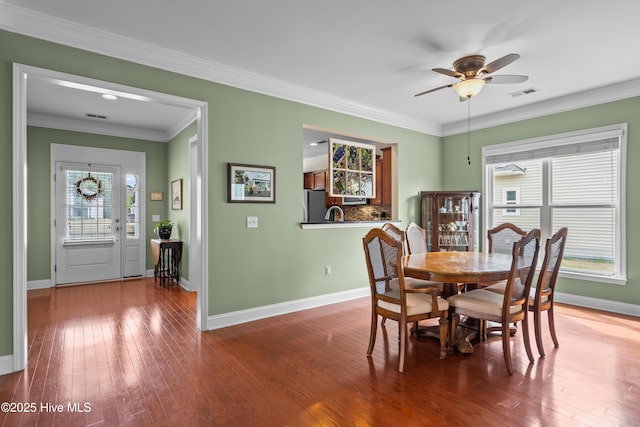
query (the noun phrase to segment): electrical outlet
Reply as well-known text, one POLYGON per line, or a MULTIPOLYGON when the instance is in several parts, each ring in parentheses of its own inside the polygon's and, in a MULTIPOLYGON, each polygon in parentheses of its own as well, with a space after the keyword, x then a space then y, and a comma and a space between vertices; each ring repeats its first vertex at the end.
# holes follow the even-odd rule
POLYGON ((325 265, 325 275, 330 275, 332 272, 332 266, 330 265, 325 265))
POLYGON ((258 217, 254 216, 248 216, 247 219, 247 228, 258 228, 258 217))

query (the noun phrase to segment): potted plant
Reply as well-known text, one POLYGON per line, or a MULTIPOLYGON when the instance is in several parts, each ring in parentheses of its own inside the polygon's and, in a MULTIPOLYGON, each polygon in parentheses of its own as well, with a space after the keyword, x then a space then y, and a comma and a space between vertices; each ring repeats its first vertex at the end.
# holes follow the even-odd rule
POLYGON ((173 224, 172 222, 168 220, 164 220, 157 223, 156 222, 155 228, 157 233, 160 238, 161 239, 166 240, 170 238, 172 232, 173 224))

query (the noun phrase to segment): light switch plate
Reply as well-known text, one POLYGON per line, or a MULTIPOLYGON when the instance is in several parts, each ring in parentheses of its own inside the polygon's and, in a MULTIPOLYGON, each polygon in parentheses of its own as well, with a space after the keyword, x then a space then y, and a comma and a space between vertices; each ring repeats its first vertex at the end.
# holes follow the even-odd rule
POLYGON ((256 216, 248 216, 247 219, 247 228, 258 228, 258 217, 256 216))
POLYGON ((152 222, 159 222, 160 220, 160 215, 152 215, 152 222))

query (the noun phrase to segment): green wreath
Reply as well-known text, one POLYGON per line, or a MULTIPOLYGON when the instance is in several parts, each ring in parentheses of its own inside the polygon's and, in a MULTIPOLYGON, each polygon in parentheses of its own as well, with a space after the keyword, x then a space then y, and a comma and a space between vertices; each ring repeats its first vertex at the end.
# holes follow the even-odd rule
POLYGON ((75 184, 76 190, 76 194, 81 197, 85 200, 91 202, 102 195, 103 191, 103 185, 101 181, 89 175, 88 177, 83 178, 79 180, 75 184))

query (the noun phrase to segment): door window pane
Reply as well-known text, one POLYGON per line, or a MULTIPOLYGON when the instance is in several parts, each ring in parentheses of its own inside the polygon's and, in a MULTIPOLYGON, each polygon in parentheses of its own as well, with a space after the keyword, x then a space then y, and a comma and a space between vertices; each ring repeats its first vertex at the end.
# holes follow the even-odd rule
POLYGON ((139 238, 139 224, 140 220, 139 215, 139 211, 140 207, 139 202, 139 193, 138 184, 139 180, 137 175, 132 175, 126 174, 126 238, 139 238))
POLYGON ((97 239, 112 239, 112 174, 107 172, 94 172, 74 170, 67 170, 66 175, 66 196, 65 201, 66 223, 66 240, 97 239))

